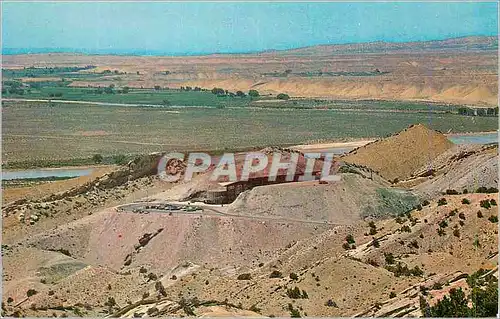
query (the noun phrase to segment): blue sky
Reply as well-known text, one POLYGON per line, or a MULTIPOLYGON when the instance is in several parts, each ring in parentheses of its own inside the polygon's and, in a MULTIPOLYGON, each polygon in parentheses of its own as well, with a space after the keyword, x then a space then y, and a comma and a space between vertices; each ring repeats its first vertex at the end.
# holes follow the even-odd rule
POLYGON ((497 2, 478 3, 466 2, 417 3, 413 2, 388 3, 332 2, 301 3, 239 2, 228 3, 180 2, 161 3, 157 2, 136 3, 124 2, 73 3, 39 2, 34 3, 4 2, 2 6, 2 44, 4 49, 18 48, 36 52, 43 48, 48 51, 69 50, 114 53, 153 52, 168 54, 188 54, 222 52, 242 52, 293 48, 319 44, 347 43, 377 41, 393 41, 397 42, 441 39, 471 35, 498 35, 497 2))

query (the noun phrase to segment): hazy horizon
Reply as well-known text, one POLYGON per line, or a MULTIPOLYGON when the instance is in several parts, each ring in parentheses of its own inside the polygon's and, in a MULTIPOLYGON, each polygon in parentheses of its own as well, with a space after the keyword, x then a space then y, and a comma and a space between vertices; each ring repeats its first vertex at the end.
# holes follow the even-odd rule
MULTIPOLYGON (((72 54, 95 55, 106 55, 129 56, 194 56, 215 55, 219 54, 223 55, 240 54, 248 54, 266 52, 292 50, 318 46, 337 45, 350 45, 374 43, 381 41, 370 41, 368 42, 357 42, 337 43, 317 44, 309 46, 291 48, 279 50, 280 49, 270 49, 257 51, 225 52, 192 52, 186 53, 178 52, 171 53, 158 50, 138 50, 134 49, 112 50, 103 49, 91 50, 67 48, 2 48, 2 55, 9 55, 40 54, 72 54)), ((486 38, 495 36, 487 35, 468 35, 464 36, 451 38, 436 39, 421 41, 403 41, 399 42, 395 41, 382 41, 384 43, 418 43, 449 40, 476 37, 481 37, 486 38)))
POLYGON ((416 42, 475 36, 498 36, 497 2, 438 3, 414 2, 390 3, 367 3, 345 2, 318 3, 190 2, 186 3, 170 2, 148 2, 144 3, 114 2, 63 3, 59 2, 3 2, 2 7, 2 54, 14 54, 60 52, 67 53, 134 55, 194 55, 244 53, 292 49, 320 45, 378 42, 416 42))

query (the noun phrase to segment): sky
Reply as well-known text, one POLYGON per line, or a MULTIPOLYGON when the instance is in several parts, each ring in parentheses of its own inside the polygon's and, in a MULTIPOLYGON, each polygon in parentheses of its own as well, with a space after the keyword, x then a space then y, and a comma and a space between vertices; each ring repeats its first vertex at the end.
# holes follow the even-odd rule
POLYGON ((2 2, 2 52, 49 52, 68 51, 94 53, 143 53, 181 55, 215 53, 250 52, 274 49, 278 50, 322 44, 354 43, 375 41, 398 42, 433 40, 474 35, 498 35, 498 4, 494 2, 379 2, 375 3, 353 2, 274 3, 269 2, 74 2, 2 2))

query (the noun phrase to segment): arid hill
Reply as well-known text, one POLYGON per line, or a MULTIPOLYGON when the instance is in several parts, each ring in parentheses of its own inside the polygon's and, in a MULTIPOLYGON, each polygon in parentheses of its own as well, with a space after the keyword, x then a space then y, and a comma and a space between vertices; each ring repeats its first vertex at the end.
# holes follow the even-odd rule
POLYGON ((321 55, 344 54, 377 53, 390 53, 413 52, 418 51, 422 52, 443 51, 469 51, 498 50, 498 38, 491 36, 472 36, 470 37, 464 37, 430 41, 400 43, 382 42, 356 43, 351 44, 329 45, 320 45, 281 51, 272 51, 267 54, 288 55, 321 55))
POLYGON ((3 211, 3 281, 2 312, 7 316, 91 316, 95 317, 226 316, 383 316, 422 316, 420 301, 433 305, 452 289, 462 287, 467 295, 471 294, 470 277, 474 273, 491 284, 496 284, 498 264, 498 193, 482 193, 472 192, 442 195, 450 185, 468 185, 482 172, 488 174, 478 182, 492 188, 497 182, 492 176, 498 166, 492 163, 498 159, 497 146, 459 148, 450 145, 442 134, 417 125, 386 139, 369 144, 346 157, 359 155, 365 165, 346 164, 339 169, 340 181, 330 183, 308 182, 255 187, 242 193, 232 205, 209 205, 193 202, 185 205, 200 207, 204 210, 124 210, 122 205, 130 203, 152 205, 151 200, 166 202, 207 184, 201 174, 193 181, 178 185, 162 184, 153 175, 157 154, 142 157, 115 171, 68 191, 9 204, 3 211), (400 184, 392 185, 365 166, 381 165, 381 174, 395 170, 401 176, 416 176, 404 182, 412 183, 412 191, 399 188, 400 184), (430 154, 435 173, 427 176, 426 165, 430 154), (426 195, 425 201, 413 195, 413 191, 426 195))
POLYGON ((412 126, 405 130, 387 138, 368 144, 352 151, 341 159, 346 162, 366 166, 376 171, 385 178, 392 181, 396 180, 402 180, 410 177, 417 169, 427 165, 429 170, 433 168, 433 160, 454 145, 443 134, 426 128, 423 124, 412 126))
MULTIPOLYGON (((52 53, 48 54, 8 55, 3 57, 3 68, 62 66, 78 66, 93 65, 97 67, 89 72, 99 72, 113 70, 126 74, 110 75, 98 80, 83 77, 70 85, 79 87, 108 85, 151 88, 157 85, 164 87, 197 86, 208 89, 219 87, 230 91, 255 89, 264 94, 286 93, 293 97, 309 97, 329 99, 354 100, 366 99, 408 101, 431 101, 445 103, 497 106, 498 87, 497 83, 498 41, 495 37, 468 37, 438 41, 401 43, 370 43, 316 46, 285 51, 276 51, 259 53, 176 57, 146 56, 117 56, 52 53)), ((36 81, 59 80, 40 77, 36 81)))

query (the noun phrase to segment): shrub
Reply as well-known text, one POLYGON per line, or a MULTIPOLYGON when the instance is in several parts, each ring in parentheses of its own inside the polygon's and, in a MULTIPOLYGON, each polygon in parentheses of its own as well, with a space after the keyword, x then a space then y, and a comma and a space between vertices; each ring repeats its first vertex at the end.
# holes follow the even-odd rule
POLYGON ((106 306, 111 308, 112 307, 116 306, 116 302, 114 298, 112 297, 108 297, 107 301, 103 304, 106 306))
POLYGON ((346 250, 352 249, 351 248, 351 246, 346 242, 344 243, 343 243, 342 247, 346 250))
POLYGON ((302 299, 308 299, 309 298, 307 292, 304 290, 302 290, 302 299))
POLYGON ((283 276, 281 272, 277 270, 273 270, 269 277, 270 278, 282 278, 283 276))
POLYGON ((38 293, 35 289, 29 289, 26 293, 27 297, 30 297, 38 293))
POLYGON ((395 260, 395 259, 392 253, 384 253, 385 260, 386 264, 394 264, 395 260))
POLYGON ((375 267, 378 267, 379 266, 378 262, 374 261, 376 260, 369 259, 368 258, 367 263, 375 267))
POLYGON ((292 289, 293 288, 288 288, 286 293, 289 298, 294 299, 307 299, 308 297, 306 292, 304 291, 300 292, 302 291, 296 286, 292 289))
POLYGON ((345 239, 347 243, 352 244, 356 243, 355 242, 354 237, 350 234, 348 235, 347 235, 345 239))
POLYGON ((380 246, 380 244, 377 238, 374 238, 372 242, 372 244, 375 248, 379 248, 380 246))
POLYGON ((301 316, 299 310, 295 309, 291 309, 290 312, 290 317, 293 318, 300 318, 301 316))
POLYGON ((155 281, 158 279, 157 275, 151 272, 151 273, 148 274, 148 280, 155 281))
POLYGON ((400 231, 402 232, 406 232, 411 233, 411 229, 410 226, 406 225, 402 227, 401 227, 400 231))
POLYGON ((447 204, 447 202, 445 198, 442 198, 438 200, 438 206, 442 206, 447 204))
POLYGON ((497 204, 495 200, 494 199, 490 199, 490 205, 493 206, 497 206, 497 204))
POLYGON ((497 223, 498 221, 498 217, 495 215, 491 215, 488 219, 489 221, 493 223, 497 223))
POLYGON ((498 193, 498 189, 494 187, 487 188, 483 186, 484 187, 480 187, 475 191, 478 193, 498 193))
POLYGON ((410 242, 409 246, 413 248, 414 248, 418 249, 419 247, 417 240, 412 240, 414 241, 410 242))
POLYGON ((162 281, 159 281, 155 282, 155 290, 163 296, 166 296, 167 294, 165 289, 162 283, 160 282, 162 281))
POLYGON ((485 200, 481 200, 480 203, 480 207, 482 207, 486 209, 490 209, 491 207, 490 201, 487 199, 485 200))
POLYGON ((466 205, 470 204, 470 202, 467 198, 463 198, 462 200, 462 204, 468 204, 466 205))
POLYGON ((482 218, 483 216, 482 212, 481 211, 477 211, 477 216, 478 218, 482 218))
POLYGON ((290 276, 290 279, 294 280, 298 280, 298 275, 295 273, 290 273, 289 278, 290 276))
POLYGON ((455 229, 453 232, 453 234, 454 236, 459 238, 460 237, 460 233, 458 229, 455 229))
POLYGON ((427 206, 431 203, 427 200, 424 200, 422 203, 422 206, 427 206))
POLYGON ((460 219, 465 220, 466 218, 464 213, 460 213, 459 216, 460 219))
POLYGON ((406 221, 404 219, 399 216, 395 218, 396 223, 401 224, 402 224, 406 221))
POLYGON ((437 282, 435 282, 432 287, 433 290, 439 290, 443 288, 443 285, 441 283, 437 282))
POLYGON ((386 270, 393 272, 396 277, 405 276, 421 276, 423 275, 423 271, 417 266, 411 269, 399 262, 394 266, 386 266, 386 270))
POLYGON ((152 308, 148 308, 147 311, 147 315, 150 316, 156 313, 157 311, 158 313, 158 309, 155 307, 150 307, 152 308))
POLYGON ((456 190, 452 189, 448 189, 447 191, 446 189, 446 194, 449 195, 457 195, 459 194, 456 190))
POLYGON ((448 226, 448 222, 447 224, 446 220, 443 220, 438 223, 438 224, 440 228, 446 228, 448 226))
POLYGON ((389 296, 391 299, 396 297, 396 293, 392 291, 389 296))
POLYGON ((325 304, 325 306, 330 307, 338 307, 336 303, 331 299, 329 299, 325 304))
POLYGON ((446 233, 444 229, 443 228, 439 228, 437 231, 438 235, 440 236, 444 236, 446 233))
POLYGON ((463 193, 462 191, 463 194, 468 194, 468 190, 467 189, 463 189, 463 193))
POLYGON ((479 239, 476 237, 473 243, 473 245, 474 247, 479 248, 481 246, 480 243, 479 239))
POLYGON ((251 274, 247 273, 243 273, 245 274, 241 274, 236 278, 239 280, 251 280, 251 274))

